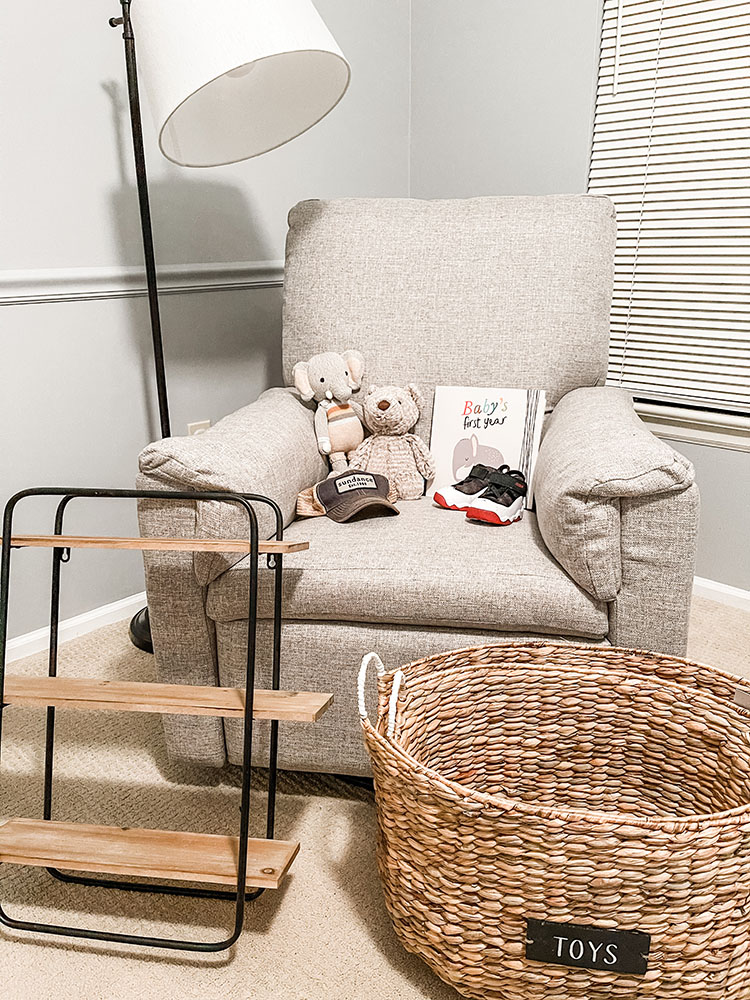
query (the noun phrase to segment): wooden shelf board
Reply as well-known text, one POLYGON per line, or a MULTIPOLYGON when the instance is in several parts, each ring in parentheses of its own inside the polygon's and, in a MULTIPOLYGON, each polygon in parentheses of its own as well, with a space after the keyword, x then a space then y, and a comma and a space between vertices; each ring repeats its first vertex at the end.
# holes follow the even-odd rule
MULTIPOLYGON (((0 863, 62 868, 76 871, 202 882, 230 885, 236 884, 239 839, 231 836, 100 826, 14 818, 0 824, 0 863)), ((299 849, 299 843, 249 839, 247 887, 278 888, 299 849)))
MULTIPOLYGON (((15 547, 84 548, 123 549, 150 551, 164 550, 175 551, 236 552, 249 554, 251 547, 249 539, 183 538, 151 537, 120 537, 41 535, 20 535, 11 537, 11 545, 15 547)), ((285 554, 302 551, 309 549, 309 541, 285 541, 265 540, 258 543, 258 553, 263 554, 285 554)))
MULTIPOLYGON (((142 683, 63 677, 37 677, 5 675, 4 703, 8 705, 33 706, 52 706, 73 709, 218 716, 234 718, 244 715, 245 694, 243 689, 220 687, 142 683)), ((333 695, 328 693, 261 690, 255 690, 253 718, 286 721, 315 722, 333 702, 333 695)))

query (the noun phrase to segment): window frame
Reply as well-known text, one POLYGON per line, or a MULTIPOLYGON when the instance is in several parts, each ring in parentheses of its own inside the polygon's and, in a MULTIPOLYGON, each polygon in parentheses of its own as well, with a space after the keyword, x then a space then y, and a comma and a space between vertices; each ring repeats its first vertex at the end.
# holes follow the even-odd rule
MULTIPOLYGON (((684 402, 668 398, 668 392, 661 399, 657 393, 639 395, 636 389, 633 393, 636 412, 657 436, 669 438, 673 440, 750 452, 750 414, 708 403, 703 405, 686 397, 684 402)), ((601 0, 599 9, 598 54, 595 65, 593 81, 587 190, 590 185, 594 160, 594 145, 596 134, 596 121, 602 48, 606 21, 605 16, 606 0, 601 0)), ((615 60, 619 63, 620 40, 618 32, 615 60)), ((612 385, 620 384, 608 380, 606 384, 612 385)))

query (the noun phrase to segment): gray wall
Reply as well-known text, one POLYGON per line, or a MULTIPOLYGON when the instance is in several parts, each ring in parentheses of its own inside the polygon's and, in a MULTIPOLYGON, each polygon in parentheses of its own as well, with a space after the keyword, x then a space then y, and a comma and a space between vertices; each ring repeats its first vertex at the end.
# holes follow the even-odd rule
MULTIPOLYGON (((121 269, 143 262, 126 111, 121 32, 106 25, 117 6, 89 0, 63 5, 50 0, 30 4, 0 4, 0 81, 4 138, 0 169, 0 303, 10 301, 17 286, 59 296, 55 302, 0 307, 2 358, 0 499, 19 489, 42 484, 133 486, 139 450, 158 433, 153 396, 148 315, 144 298, 76 299, 96 282, 99 268, 112 270, 104 286, 118 287, 121 269)), ((354 67, 349 94, 326 120, 289 145, 245 164, 196 172, 176 167, 159 155, 147 106, 143 109, 158 264, 187 266, 216 262, 277 261, 282 258, 287 211, 305 197, 408 194, 409 63, 409 0, 317 0, 318 8, 354 67)), ((161 297, 174 434, 186 433, 186 422, 219 417, 254 399, 263 388, 279 380, 280 288, 231 289, 161 297)), ((77 553, 64 572, 62 613, 65 618, 143 590, 139 554, 77 553)), ((45 625, 49 552, 15 552, 11 636, 45 625)), ((133 506, 101 501, 70 509, 71 531, 130 534, 136 530, 133 506)), ((48 505, 38 504, 17 521, 20 529, 44 531, 48 505)))
POLYGON ((750 453, 669 440, 670 444, 694 464, 701 493, 702 506, 697 559, 696 575, 750 591, 750 542, 748 538, 748 527, 750 520, 750 453))
MULTIPOLYGON (((158 261, 161 266, 280 260, 288 210, 299 198, 368 195, 435 197, 578 191, 585 189, 596 70, 600 0, 317 0, 317 6, 353 65, 352 89, 329 118, 291 144, 246 164, 198 172, 177 168, 160 157, 146 108, 145 123, 158 261)), ((109 285, 116 289, 119 272, 142 262, 128 132, 120 33, 109 29, 99 0, 81 0, 64 8, 50 0, 29 5, 5 4, 0 8, 0 82, 5 140, 0 165, 0 306, 16 286, 59 290, 54 303, 0 307, 2 351, 0 498, 33 484, 130 486, 139 450, 157 434, 151 379, 148 318, 144 298, 105 297, 77 301, 101 267, 112 269, 109 285)), ((279 379, 280 289, 227 286, 215 291, 162 296, 174 433, 184 433, 188 421, 222 417, 279 379)), ((678 445, 696 464, 704 498, 698 575, 750 588, 744 539, 749 455, 719 449, 678 445)), ((133 554, 79 553, 66 569, 62 613, 67 617, 142 590, 141 558, 133 554)), ((45 624, 47 552, 15 553, 12 635, 45 624)), ((136 530, 132 508, 98 505, 71 509, 70 530, 127 533, 136 530)), ((42 504, 18 521, 25 530, 42 530, 42 504)))
POLYGON ((476 195, 581 192, 586 186, 598 53, 601 0, 412 0, 412 52, 411 193, 416 197, 466 197, 476 195))

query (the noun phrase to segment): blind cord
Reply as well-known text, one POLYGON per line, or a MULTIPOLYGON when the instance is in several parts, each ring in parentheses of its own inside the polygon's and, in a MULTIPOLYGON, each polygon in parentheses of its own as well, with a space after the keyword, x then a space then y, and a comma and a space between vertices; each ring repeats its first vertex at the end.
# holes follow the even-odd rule
POLYGON ((616 31, 613 74, 612 89, 612 96, 616 96, 618 92, 620 63, 622 30, 623 10, 623 0, 617 0, 617 10, 616 31))
MULTIPOLYGON (((618 385, 623 385, 627 350, 633 300, 639 256, 642 228, 644 219, 650 160, 655 117, 661 49, 662 32, 664 16, 665 0, 661 0, 659 15, 655 60, 653 91, 647 138, 642 190, 633 259, 633 265, 628 300, 618 385)), ((619 20, 622 9, 622 0, 618 0, 618 41, 619 43, 620 27, 619 20)))

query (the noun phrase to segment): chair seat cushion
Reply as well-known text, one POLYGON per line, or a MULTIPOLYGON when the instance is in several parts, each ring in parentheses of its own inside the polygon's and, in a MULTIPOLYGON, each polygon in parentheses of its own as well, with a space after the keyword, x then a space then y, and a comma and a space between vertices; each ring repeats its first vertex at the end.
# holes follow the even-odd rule
MULTIPOLYGON (((340 524, 323 517, 295 521, 285 532, 286 540, 310 540, 310 550, 284 556, 284 615, 291 619, 419 624, 601 638, 608 632, 608 608, 577 585, 551 556, 541 537, 534 514, 527 511, 521 521, 503 528, 466 521, 462 513, 440 509, 428 498, 400 503, 398 517, 381 517, 340 524)), ((207 611, 212 620, 224 622, 247 618, 249 559, 242 560, 208 587, 207 611)), ((259 616, 272 617, 272 574, 260 560, 259 616)))

